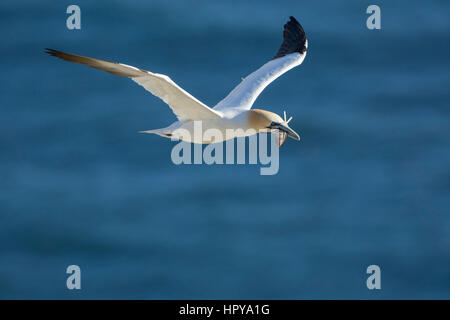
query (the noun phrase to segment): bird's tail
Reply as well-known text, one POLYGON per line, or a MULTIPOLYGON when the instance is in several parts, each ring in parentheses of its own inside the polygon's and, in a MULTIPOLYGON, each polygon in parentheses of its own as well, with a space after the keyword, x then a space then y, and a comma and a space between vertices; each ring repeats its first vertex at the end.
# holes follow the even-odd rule
POLYGON ((158 135, 163 137, 170 138, 172 137, 172 133, 165 128, 160 128, 162 129, 155 129, 151 130, 139 131, 139 133, 157 134, 158 135))

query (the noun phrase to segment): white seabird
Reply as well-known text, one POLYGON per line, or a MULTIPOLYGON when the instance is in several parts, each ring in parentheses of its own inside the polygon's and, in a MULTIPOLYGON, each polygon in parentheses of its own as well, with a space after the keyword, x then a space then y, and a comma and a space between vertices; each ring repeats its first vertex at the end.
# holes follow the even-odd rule
POLYGON ((308 44, 305 33, 301 25, 293 16, 284 26, 283 39, 282 44, 274 58, 249 75, 212 109, 191 95, 176 84, 167 76, 131 66, 63 52, 51 49, 46 49, 46 53, 64 60, 85 65, 121 76, 128 77, 168 104, 179 120, 165 128, 143 131, 143 133, 153 133, 170 139, 176 129, 184 129, 191 133, 189 138, 181 135, 180 139, 188 142, 199 143, 219 142, 237 137, 246 136, 260 132, 270 132, 278 134, 280 147, 288 136, 300 141, 300 136, 287 125, 292 118, 287 119, 284 112, 284 119, 272 112, 259 109, 250 109, 261 92, 273 81, 286 72, 302 63, 305 57, 308 44), (201 120, 202 130, 217 129, 222 133, 223 139, 214 141, 204 140, 203 135, 194 135, 194 124, 201 120), (231 136, 225 131, 229 129, 233 130, 242 129, 231 136))

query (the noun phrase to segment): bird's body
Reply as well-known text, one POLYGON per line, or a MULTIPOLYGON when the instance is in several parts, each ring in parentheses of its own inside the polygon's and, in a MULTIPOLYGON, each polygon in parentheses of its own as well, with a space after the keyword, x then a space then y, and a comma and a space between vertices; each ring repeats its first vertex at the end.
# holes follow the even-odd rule
POLYGON ((283 42, 276 56, 260 68, 248 76, 221 101, 211 109, 174 83, 168 76, 126 65, 67 53, 50 49, 47 49, 47 53, 67 61, 87 65, 116 75, 128 77, 167 103, 178 118, 176 122, 165 128, 142 131, 144 133, 152 133, 169 138, 176 137, 187 142, 200 143, 208 143, 219 142, 237 137, 247 136, 261 132, 272 132, 279 135, 279 145, 283 144, 287 136, 299 140, 300 138, 288 125, 290 119, 282 118, 273 112, 251 108, 259 94, 274 80, 289 70, 301 64, 306 56, 307 42, 303 28, 292 16, 289 21, 284 27, 283 42), (206 133, 215 132, 214 136, 206 133))
MULTIPOLYGON (((267 127, 267 122, 258 114, 262 111, 269 112, 264 110, 255 109, 251 110, 245 110, 233 113, 228 116, 225 115, 220 118, 214 119, 205 119, 201 121, 194 120, 185 122, 177 121, 165 128, 143 131, 141 133, 152 133, 169 138, 173 138, 178 133, 177 138, 187 142, 205 144, 216 143, 235 138, 250 136, 256 133, 267 132, 271 131, 267 127), (215 131, 219 133, 209 138, 205 138, 204 132, 209 132, 214 133, 215 131), (188 134, 183 134, 185 132, 188 134)), ((281 116, 278 120, 282 121, 281 116)))

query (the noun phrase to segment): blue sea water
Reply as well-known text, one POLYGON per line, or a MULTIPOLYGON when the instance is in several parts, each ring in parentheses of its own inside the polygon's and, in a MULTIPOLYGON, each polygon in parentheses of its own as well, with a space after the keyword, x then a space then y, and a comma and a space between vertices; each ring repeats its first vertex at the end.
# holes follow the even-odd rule
POLYGON ((86 298, 141 299, 313 299, 450 298, 450 114, 449 110, 450 58, 450 3, 446 1, 247 1, 77 1, 82 13, 81 30, 66 29, 68 1, 1 1, 0 6, 1 45, 0 190, 0 299, 86 298), (176 119, 167 106, 131 81, 81 66, 59 61, 42 53, 47 47, 129 64, 167 75, 197 98, 212 106, 225 96, 241 79, 273 57, 281 43, 282 26, 292 14, 302 23, 309 40, 308 54, 303 64, 274 82, 261 94, 255 105, 281 114, 284 109, 294 117, 290 125, 303 136, 300 142, 289 139, 280 150, 280 171, 275 176, 260 176, 258 165, 174 165, 169 156, 175 142, 152 135, 140 135, 137 131, 167 126, 176 119), (66 289, 66 266, 76 264, 82 269, 82 290, 66 289), (366 7, 377 3, 381 9, 381 30, 366 29, 366 7), (366 268, 373 263, 381 268, 381 290, 366 289, 366 268))

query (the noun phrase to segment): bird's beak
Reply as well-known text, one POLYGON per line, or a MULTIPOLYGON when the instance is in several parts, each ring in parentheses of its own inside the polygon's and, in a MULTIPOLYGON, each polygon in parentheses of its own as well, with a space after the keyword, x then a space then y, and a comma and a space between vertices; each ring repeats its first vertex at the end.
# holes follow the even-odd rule
POLYGON ((269 127, 272 129, 276 129, 280 130, 284 132, 290 137, 296 140, 300 140, 300 136, 286 124, 280 123, 274 123, 269 127))

